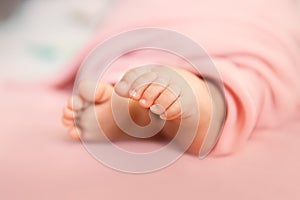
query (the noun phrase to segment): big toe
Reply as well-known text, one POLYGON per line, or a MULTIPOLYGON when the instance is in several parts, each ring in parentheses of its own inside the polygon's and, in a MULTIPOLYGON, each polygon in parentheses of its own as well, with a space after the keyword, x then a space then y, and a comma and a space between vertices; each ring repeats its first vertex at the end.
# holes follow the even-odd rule
POLYGON ((111 85, 106 83, 101 82, 97 83, 96 81, 84 80, 78 86, 78 90, 79 94, 85 101, 93 103, 100 103, 109 99, 110 99, 112 92, 113 89, 111 85))
POLYGON ((115 92, 119 95, 125 97, 130 97, 130 94, 129 94, 132 89, 137 89, 132 87, 137 84, 134 84, 137 80, 140 86, 143 85, 144 82, 149 83, 149 81, 147 81, 147 78, 152 79, 151 82, 154 79, 153 76, 154 73, 150 73, 151 71, 151 67, 148 65, 145 66, 137 67, 130 70, 126 72, 122 78, 115 86, 115 92), (152 76, 148 77, 149 72, 152 76))
POLYGON ((81 81, 78 86, 78 92, 81 97, 86 101, 90 102, 94 102, 95 91, 97 86, 97 82, 95 81, 83 80, 85 81, 81 81))
POLYGON ((70 112, 69 113, 72 111, 78 111, 82 109, 83 109, 84 105, 84 103, 83 99, 79 96, 73 95, 75 96, 71 96, 68 101, 67 108, 68 108, 70 112))

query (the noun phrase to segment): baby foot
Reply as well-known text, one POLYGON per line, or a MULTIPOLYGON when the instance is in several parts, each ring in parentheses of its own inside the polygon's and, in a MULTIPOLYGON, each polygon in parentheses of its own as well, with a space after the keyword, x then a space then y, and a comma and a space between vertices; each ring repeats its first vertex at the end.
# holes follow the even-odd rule
POLYGON ((167 120, 165 126, 161 131, 162 135, 173 140, 173 139, 177 134, 180 127, 183 127, 187 134, 182 135, 176 139, 177 143, 184 148, 188 145, 188 152, 195 154, 198 154, 203 141, 208 129, 211 116, 211 99, 205 83, 202 79, 186 70, 161 66, 142 66, 128 71, 116 85, 115 88, 115 92, 120 96, 136 100, 141 107, 148 108, 155 114, 159 115, 162 119, 167 120), (191 146, 190 144, 190 140, 193 140, 191 146))
POLYGON ((68 127, 70 136, 74 139, 82 139, 88 141, 103 141, 103 136, 99 129, 99 124, 104 134, 105 133, 109 133, 105 135, 111 140, 115 139, 120 132, 121 132, 118 128, 114 122, 111 112, 111 99, 113 88, 111 85, 101 82, 96 86, 96 82, 84 81, 79 84, 78 89, 78 96, 72 96, 68 102, 67 106, 64 108, 62 121, 64 125, 68 127))
POLYGON ((168 67, 160 66, 143 66, 141 67, 135 68, 127 72, 120 81, 116 84, 115 89, 117 94, 123 97, 131 98, 139 102, 141 107, 148 108, 155 114, 159 115, 161 119, 168 120, 173 120, 182 117, 189 117, 194 113, 195 103, 195 97, 191 88, 184 78, 174 70, 168 67))

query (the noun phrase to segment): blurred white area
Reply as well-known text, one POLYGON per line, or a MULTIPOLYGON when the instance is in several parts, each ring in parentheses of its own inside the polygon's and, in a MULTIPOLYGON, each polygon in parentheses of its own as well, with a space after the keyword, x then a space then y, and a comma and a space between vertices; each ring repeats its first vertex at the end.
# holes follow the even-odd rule
POLYGON ((91 37, 101 21, 104 15, 108 12, 113 1, 109 0, 86 0, 82 1, 72 0, 28 0, 23 2, 19 9, 9 18, 4 21, 0 21, 0 79, 21 80, 26 80, 47 75, 55 72, 66 64, 74 55, 91 37))

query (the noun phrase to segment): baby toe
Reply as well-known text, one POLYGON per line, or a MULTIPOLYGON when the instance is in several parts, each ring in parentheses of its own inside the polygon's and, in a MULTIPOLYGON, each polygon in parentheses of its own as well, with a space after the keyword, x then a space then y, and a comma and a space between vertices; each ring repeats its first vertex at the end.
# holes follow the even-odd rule
POLYGON ((74 111, 67 107, 66 106, 63 110, 63 117, 66 119, 73 120, 74 119, 74 115, 75 115, 74 111))
POLYGON ((99 104, 100 103, 106 102, 107 101, 111 98, 113 90, 113 89, 112 85, 107 83, 101 82, 97 85, 95 92, 94 98, 94 102, 99 104))
POLYGON ((172 88, 171 89, 169 85, 168 88, 164 90, 163 91, 156 99, 153 104, 154 105, 159 105, 161 106, 166 110, 177 100, 180 95, 180 89, 178 87, 172 86, 172 88))
POLYGON ((160 118, 166 120, 173 120, 178 118, 182 115, 181 110, 181 105, 179 101, 177 99, 164 113, 160 115, 160 118))
POLYGON ((161 78, 157 79, 146 88, 141 96, 139 101, 141 106, 147 108, 148 108, 153 105, 154 101, 158 98, 157 97, 161 95, 161 94, 166 88, 168 84, 168 80, 166 79, 159 79, 161 78))
POLYGON ((68 119, 63 116, 61 119, 62 124, 67 127, 72 126, 74 124, 73 120, 69 119, 68 119))
POLYGON ((147 73, 146 73, 137 78, 131 85, 130 90, 129 88, 129 93, 130 97, 134 99, 135 100, 139 100, 143 94, 144 92, 151 83, 157 78, 157 74, 153 72, 149 72, 147 73))
POLYGON ((80 140, 81 132, 79 128, 78 130, 78 128, 74 126, 70 128, 69 133, 70 137, 75 140, 80 140))
POLYGON ((158 104, 155 104, 151 106, 150 109, 152 112, 153 113, 157 115, 161 115, 165 112, 165 108, 162 106, 158 104))
POLYGON ((90 102, 94 102, 95 98, 95 93, 97 86, 97 82, 95 81, 88 80, 84 80, 80 82, 78 86, 78 92, 80 96, 85 101, 90 102))
POLYGON ((139 67, 132 69, 125 73, 125 74, 121 79, 115 86, 115 92, 120 96, 129 98, 130 97, 129 92, 131 88, 132 83, 138 78, 142 75, 151 71, 149 66, 141 66, 143 67, 139 67))
POLYGON ((81 97, 77 96, 71 96, 73 97, 69 97, 71 98, 69 99, 67 107, 71 110, 75 111, 79 111, 79 110, 83 109, 84 103, 83 99, 81 97))

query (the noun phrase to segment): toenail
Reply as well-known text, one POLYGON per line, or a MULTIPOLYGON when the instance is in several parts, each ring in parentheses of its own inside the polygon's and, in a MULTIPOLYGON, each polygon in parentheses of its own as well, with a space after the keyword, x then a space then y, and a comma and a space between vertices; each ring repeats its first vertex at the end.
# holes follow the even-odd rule
POLYGON ((146 105, 146 100, 145 99, 141 99, 139 102, 144 105, 146 105))
POLYGON ((161 119, 166 120, 166 115, 165 114, 161 114, 160 117, 161 119))
POLYGON ((164 112, 165 111, 163 107, 157 104, 153 105, 150 107, 150 110, 154 113, 159 115, 160 114, 164 112))
POLYGON ((131 90, 129 93, 130 97, 137 98, 137 92, 135 90, 131 90))

